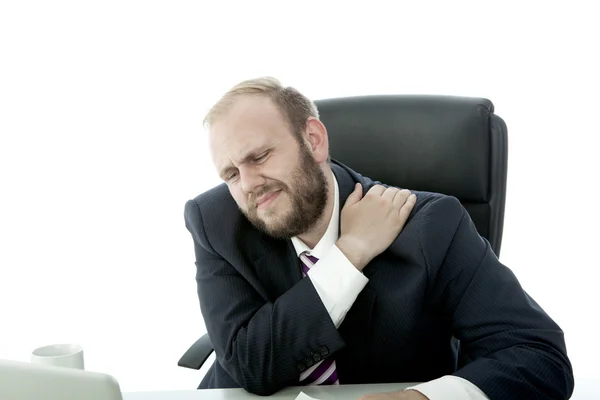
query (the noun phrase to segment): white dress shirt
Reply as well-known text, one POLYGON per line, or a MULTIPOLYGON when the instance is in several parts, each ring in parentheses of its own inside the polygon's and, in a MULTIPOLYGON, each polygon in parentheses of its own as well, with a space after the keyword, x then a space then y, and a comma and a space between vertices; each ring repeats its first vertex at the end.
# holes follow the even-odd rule
MULTIPOLYGON (((338 231, 340 212, 339 190, 337 181, 332 173, 335 188, 333 212, 326 232, 312 250, 296 237, 291 239, 298 257, 305 252, 320 260, 309 270, 308 275, 334 324, 338 328, 359 294, 369 281, 358 269, 357 270, 336 245, 338 238, 338 231)), ((449 375, 405 389, 407 390, 417 390, 431 400, 490 400, 479 388, 469 381, 459 377, 449 375)))

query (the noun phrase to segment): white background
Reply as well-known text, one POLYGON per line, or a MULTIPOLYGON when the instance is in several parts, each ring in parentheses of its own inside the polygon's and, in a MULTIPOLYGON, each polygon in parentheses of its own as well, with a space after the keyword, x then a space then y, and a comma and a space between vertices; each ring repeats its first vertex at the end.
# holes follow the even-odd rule
POLYGON ((211 165, 201 121, 209 106, 238 80, 271 74, 314 98, 383 93, 485 96, 493 101, 509 129, 509 175, 502 261, 513 269, 525 288, 565 330, 569 353, 578 378, 599 376, 598 271, 598 192, 599 28, 591 3, 564 2, 565 6, 544 2, 509 5, 505 2, 410 2, 310 3, 292 7, 285 2, 82 1, 62 2, 3 1, 0 12, 0 358, 27 361, 33 347, 56 342, 76 342, 84 345, 87 368, 111 373, 120 381, 123 391, 196 388, 202 373, 176 367, 179 356, 204 332, 195 289, 192 239, 183 224, 184 201, 219 183, 211 165))

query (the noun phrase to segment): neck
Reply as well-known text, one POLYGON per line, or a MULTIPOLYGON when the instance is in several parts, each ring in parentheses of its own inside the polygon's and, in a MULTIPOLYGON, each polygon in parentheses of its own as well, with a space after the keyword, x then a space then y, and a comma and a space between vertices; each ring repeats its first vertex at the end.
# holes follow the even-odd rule
POLYGON ((313 249, 325 234, 332 216, 334 206, 335 186, 334 187, 333 173, 328 165, 324 169, 324 173, 327 180, 328 190, 328 196, 324 212, 322 216, 310 230, 302 234, 298 235, 298 238, 310 248, 313 249))

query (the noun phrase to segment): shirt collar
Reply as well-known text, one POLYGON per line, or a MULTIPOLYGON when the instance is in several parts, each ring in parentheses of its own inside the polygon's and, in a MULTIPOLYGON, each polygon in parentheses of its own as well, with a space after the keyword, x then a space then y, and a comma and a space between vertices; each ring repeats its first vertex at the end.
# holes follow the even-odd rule
POLYGON ((331 171, 334 183, 334 203, 332 215, 326 232, 313 249, 310 249, 303 241, 296 237, 292 237, 291 240, 298 257, 304 252, 307 252, 311 255, 317 258, 321 259, 338 240, 338 231, 340 214, 339 213, 339 190, 337 181, 334 174, 331 171))

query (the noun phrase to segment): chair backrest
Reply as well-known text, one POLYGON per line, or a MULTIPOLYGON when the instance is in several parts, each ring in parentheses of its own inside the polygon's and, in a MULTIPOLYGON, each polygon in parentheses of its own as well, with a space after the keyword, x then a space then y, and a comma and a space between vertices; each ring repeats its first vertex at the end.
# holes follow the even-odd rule
POLYGON ((338 160, 366 176, 390 185, 416 190, 441 193, 457 197, 469 213, 480 234, 489 241, 495 253, 499 257, 502 238, 506 190, 507 162, 507 127, 503 120, 495 114, 492 102, 486 99, 449 96, 390 95, 386 96, 369 96, 329 99, 316 101, 320 116, 328 131, 331 157, 338 160))

